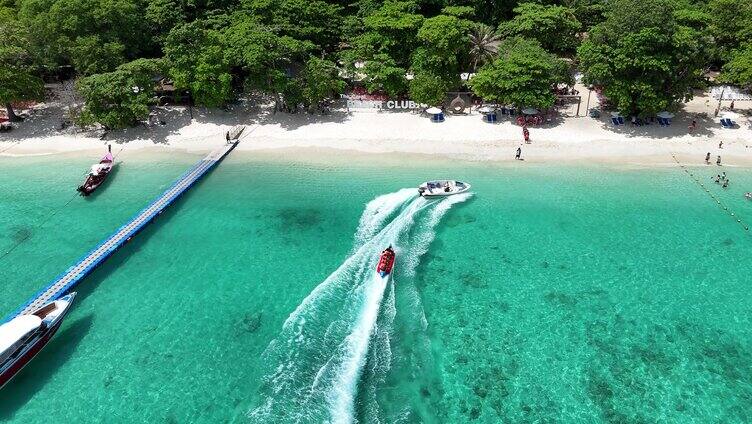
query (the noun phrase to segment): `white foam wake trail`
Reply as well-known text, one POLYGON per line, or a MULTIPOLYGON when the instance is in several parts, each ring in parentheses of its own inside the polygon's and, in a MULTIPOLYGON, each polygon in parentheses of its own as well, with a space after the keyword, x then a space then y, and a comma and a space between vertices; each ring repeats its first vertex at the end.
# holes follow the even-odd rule
POLYGON ((357 231, 355 235, 354 251, 368 241, 378 232, 385 221, 392 216, 393 213, 401 207, 409 200, 417 196, 417 190, 413 188, 405 188, 398 191, 377 197, 367 204, 361 217, 357 231))
POLYGON ((427 219, 422 224, 422 231, 417 231, 414 239, 410 241, 408 253, 402 260, 407 264, 403 269, 408 276, 413 276, 421 258, 428 250, 435 237, 435 228, 444 215, 450 210, 453 205, 464 202, 472 197, 473 193, 462 193, 441 199, 430 211, 427 219))
POLYGON ((338 424, 345 424, 353 422, 354 399, 356 394, 358 380, 367 355, 371 337, 376 321, 388 278, 382 278, 375 274, 362 312, 351 334, 345 339, 343 347, 346 355, 337 373, 336 381, 329 396, 330 410, 332 422, 338 424))
MULTIPOLYGON (((343 284, 351 284, 351 280, 341 277, 350 273, 353 266, 361 271, 365 262, 372 262, 377 259, 380 250, 391 244, 396 244, 397 238, 407 230, 413 222, 415 215, 430 204, 423 197, 415 199, 406 206, 402 203, 403 209, 397 217, 384 227, 366 243, 361 246, 332 274, 323 282, 316 287, 291 314, 285 322, 282 328, 287 328, 295 323, 300 316, 310 311, 311 307, 315 307, 322 296, 343 284)), ((415 196, 410 196, 409 199, 415 196)))
MULTIPOLYGON (((282 326, 282 332, 266 349, 263 359, 275 368, 263 379, 258 406, 247 415, 254 422, 355 422, 354 405, 363 368, 368 358, 371 340, 378 332, 377 348, 390 349, 388 341, 385 345, 381 339, 388 338, 388 330, 379 326, 390 326, 394 318, 394 311, 386 311, 391 317, 379 318, 386 281, 375 274, 375 267, 381 250, 391 244, 397 248, 397 266, 400 272, 412 272, 434 236, 434 227, 451 206, 470 197, 462 194, 439 200, 415 198, 414 189, 405 189, 375 199, 366 206, 355 240, 355 251, 326 279, 315 288, 291 314, 282 326), (400 245, 407 246, 407 251, 401 252, 400 245)), ((389 368, 379 363, 377 377, 385 375, 389 368)), ((392 361, 386 353, 374 359, 392 361)), ((390 301, 394 301, 392 291, 390 301)))

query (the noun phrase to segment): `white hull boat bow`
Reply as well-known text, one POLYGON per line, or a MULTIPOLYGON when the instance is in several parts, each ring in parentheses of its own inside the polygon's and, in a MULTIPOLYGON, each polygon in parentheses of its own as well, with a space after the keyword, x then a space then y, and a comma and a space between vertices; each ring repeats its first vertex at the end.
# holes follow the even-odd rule
POLYGON ((421 196, 426 197, 433 197, 448 196, 463 193, 469 191, 471 185, 467 183, 455 180, 431 180, 433 181, 428 181, 420 185, 418 189, 421 196))

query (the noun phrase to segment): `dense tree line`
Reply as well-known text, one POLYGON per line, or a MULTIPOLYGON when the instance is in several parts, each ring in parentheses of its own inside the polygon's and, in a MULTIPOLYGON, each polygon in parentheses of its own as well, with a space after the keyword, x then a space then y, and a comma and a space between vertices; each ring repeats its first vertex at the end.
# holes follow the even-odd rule
POLYGON ((0 104, 9 104, 42 96, 42 78, 58 73, 60 67, 72 67, 78 80, 76 86, 87 103, 81 115, 82 122, 99 122, 112 128, 130 125, 146 116, 154 96, 153 77, 159 74, 172 80, 176 88, 188 92, 196 104, 211 107, 223 106, 244 91, 263 92, 273 99, 279 111, 315 110, 345 88, 344 78, 361 82, 368 91, 408 97, 425 104, 442 104, 447 91, 468 88, 484 99, 522 106, 547 107, 553 105, 552 85, 571 81, 571 63, 578 65, 588 83, 598 84, 618 109, 628 113, 645 114, 672 107, 692 94, 690 89, 701 84, 704 70, 719 66, 722 80, 752 87, 752 3, 747 0, 523 0, 506 2, 485 0, 275 0, 0 0, 0 104), (477 73, 469 82, 461 81, 461 73, 477 73))

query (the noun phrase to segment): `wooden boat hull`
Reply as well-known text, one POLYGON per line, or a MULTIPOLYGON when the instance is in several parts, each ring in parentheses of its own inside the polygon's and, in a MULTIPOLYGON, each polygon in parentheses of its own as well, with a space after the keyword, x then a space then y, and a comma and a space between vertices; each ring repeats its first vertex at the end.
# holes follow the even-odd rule
POLYGON ((87 178, 86 182, 82 185, 78 187, 77 191, 83 196, 87 196, 94 192, 104 182, 111 171, 111 169, 99 176, 91 176, 87 178))
POLYGON ((110 151, 102 158, 98 164, 92 167, 92 172, 87 177, 84 183, 76 189, 82 196, 87 196, 94 192, 99 187, 103 184, 114 167, 114 158, 110 151))

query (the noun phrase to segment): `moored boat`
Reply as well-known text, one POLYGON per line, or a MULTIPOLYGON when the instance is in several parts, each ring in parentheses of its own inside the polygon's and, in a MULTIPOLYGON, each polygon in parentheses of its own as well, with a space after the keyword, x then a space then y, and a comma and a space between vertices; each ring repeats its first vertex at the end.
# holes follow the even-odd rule
POLYGON ((33 359, 50 340, 57 331, 68 312, 75 296, 74 292, 46 304, 30 314, 20 315, 4 324, 0 325, 0 389, 13 378, 21 369, 33 359))
POLYGON ((470 189, 471 185, 467 183, 455 180, 433 180, 425 182, 419 186, 418 190, 420 195, 424 197, 432 197, 447 196, 462 193, 467 191, 470 189))
POLYGON ((111 151, 111 144, 108 148, 108 153, 102 158, 98 164, 93 165, 84 183, 76 189, 84 196, 87 196, 93 192, 104 182, 114 166, 114 160, 111 151))
POLYGON ((392 247, 390 246, 382 252, 377 267, 377 272, 382 278, 390 274, 392 270, 395 260, 395 253, 392 247))

